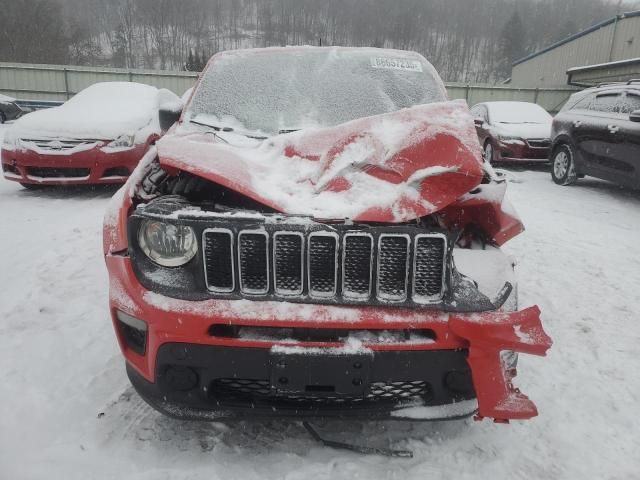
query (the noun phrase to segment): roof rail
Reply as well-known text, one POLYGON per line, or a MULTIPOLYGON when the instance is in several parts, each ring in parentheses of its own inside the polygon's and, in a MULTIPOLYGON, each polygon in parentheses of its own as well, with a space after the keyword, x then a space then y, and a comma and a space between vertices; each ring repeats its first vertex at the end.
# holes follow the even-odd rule
POLYGON ((616 81, 612 82, 603 82, 593 86, 596 88, 598 88, 606 86, 615 85, 622 85, 629 84, 628 82, 620 81, 616 81))
POLYGON ((640 79, 631 79, 627 81, 619 81, 605 82, 599 83, 593 86, 596 88, 598 88, 606 86, 619 85, 625 85, 640 84, 640 79))

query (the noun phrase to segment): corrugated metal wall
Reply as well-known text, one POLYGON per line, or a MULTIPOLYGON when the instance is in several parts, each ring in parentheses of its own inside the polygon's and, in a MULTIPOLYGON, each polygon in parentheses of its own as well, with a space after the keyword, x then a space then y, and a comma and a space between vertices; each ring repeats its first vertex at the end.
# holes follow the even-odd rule
POLYGON ((191 72, 176 72, 145 70, 132 70, 109 68, 69 67, 54 65, 36 65, 9 63, 0 63, 0 93, 6 95, 22 99, 43 100, 66 100, 76 93, 97 82, 114 81, 131 81, 148 84, 174 91, 177 95, 181 95, 194 84, 198 74, 191 72))
POLYGON ((640 16, 623 18, 523 62, 513 67, 511 84, 515 86, 528 87, 542 87, 553 88, 567 85, 567 78, 566 71, 570 68, 640 57, 640 16))
MULTIPOLYGON (((76 67, 69 67, 50 65, 36 65, 0 63, 0 93, 21 99, 38 100, 51 100, 64 101, 93 83, 107 81, 135 81, 169 89, 181 95, 196 82, 197 74, 190 72, 177 72, 76 67)), ((446 85, 451 99, 466 99, 470 106, 483 101, 500 100, 512 100, 536 102, 548 110, 554 112, 558 110, 574 90, 566 88, 554 89, 527 89, 487 85, 469 85, 452 83, 446 85)))

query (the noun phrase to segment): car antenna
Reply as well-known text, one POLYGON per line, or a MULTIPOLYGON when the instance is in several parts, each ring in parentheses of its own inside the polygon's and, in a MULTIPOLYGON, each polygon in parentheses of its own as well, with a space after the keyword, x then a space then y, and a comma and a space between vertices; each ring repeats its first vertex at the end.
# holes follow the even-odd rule
POLYGON ((318 433, 308 422, 305 421, 301 422, 309 434, 318 442, 328 447, 338 449, 347 450, 363 454, 375 454, 392 457, 413 458, 413 452, 409 450, 398 450, 366 446, 356 445, 324 439, 318 433))

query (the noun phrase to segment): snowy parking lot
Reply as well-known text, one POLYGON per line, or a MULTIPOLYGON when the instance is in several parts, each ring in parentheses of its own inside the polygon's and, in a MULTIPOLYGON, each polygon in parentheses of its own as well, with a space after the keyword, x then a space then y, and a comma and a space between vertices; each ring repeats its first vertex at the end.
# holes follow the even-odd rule
POLYGON ((335 450, 317 444, 299 423, 280 420, 229 424, 180 422, 163 417, 141 401, 129 385, 107 311, 107 275, 102 256, 101 217, 114 188, 28 191, 11 182, 0 180, 0 319, 0 479, 88 478, 179 479, 374 479, 533 479, 638 478, 640 467, 640 375, 636 374, 640 341, 640 193, 586 178, 573 187, 555 186, 546 171, 511 171, 510 196, 528 230, 507 244, 506 250, 517 260, 521 306, 540 305, 546 330, 555 341, 548 358, 522 356, 517 385, 537 403, 541 415, 531 421, 503 425, 466 421, 426 423, 376 422, 315 422, 325 437, 361 444, 413 450, 413 459, 392 459, 335 450))

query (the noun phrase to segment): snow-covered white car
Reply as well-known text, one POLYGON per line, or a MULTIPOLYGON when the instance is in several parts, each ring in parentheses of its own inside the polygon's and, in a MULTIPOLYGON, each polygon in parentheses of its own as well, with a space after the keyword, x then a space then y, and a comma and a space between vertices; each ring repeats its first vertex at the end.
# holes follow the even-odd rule
POLYGON ((18 119, 5 134, 2 150, 2 167, 4 178, 22 183, 25 187, 39 185, 115 184, 124 183, 139 161, 161 135, 158 114, 161 105, 181 103, 179 97, 168 90, 131 82, 104 82, 90 86, 59 107, 33 112, 18 119))
POLYGON ((524 228, 505 196, 506 183, 484 164, 468 106, 462 101, 447 101, 445 86, 430 62, 415 52, 368 48, 288 47, 221 52, 208 63, 183 113, 160 112, 170 129, 113 199, 104 223, 104 252, 110 279, 111 316, 131 381, 142 397, 161 412, 179 418, 217 419, 258 415, 315 416, 414 419, 458 418, 474 414, 502 421, 536 416, 536 406, 513 385, 516 351, 543 355, 552 343, 542 327, 537 306, 518 311, 512 261, 498 248, 524 228))
POLYGON ((551 127, 553 118, 548 112, 535 103, 508 101, 498 101, 475 104, 471 109, 480 143, 483 148, 483 156, 486 162, 544 162, 548 161, 550 146, 551 127))

